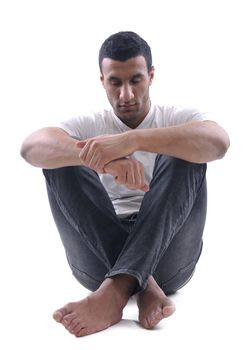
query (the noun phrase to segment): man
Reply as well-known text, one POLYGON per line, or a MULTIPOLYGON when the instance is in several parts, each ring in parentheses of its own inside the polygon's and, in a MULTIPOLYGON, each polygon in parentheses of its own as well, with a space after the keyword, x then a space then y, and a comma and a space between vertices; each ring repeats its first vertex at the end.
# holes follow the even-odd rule
POLYGON ((176 291, 189 281, 202 250, 202 238, 206 213, 206 183, 205 179, 206 163, 223 157, 229 146, 228 134, 221 127, 196 110, 151 105, 149 89, 154 77, 150 46, 134 32, 119 32, 107 38, 100 49, 99 60, 102 83, 113 110, 82 116, 65 121, 58 127, 50 127, 39 130, 27 137, 22 146, 21 154, 31 164, 44 169, 51 209, 65 249, 69 264, 75 277, 93 293, 81 301, 70 303, 53 313, 53 318, 76 336, 82 336, 102 330, 120 321, 123 309, 132 295, 136 295, 139 312, 139 323, 146 329, 152 328, 175 311, 175 306, 167 295, 176 291))

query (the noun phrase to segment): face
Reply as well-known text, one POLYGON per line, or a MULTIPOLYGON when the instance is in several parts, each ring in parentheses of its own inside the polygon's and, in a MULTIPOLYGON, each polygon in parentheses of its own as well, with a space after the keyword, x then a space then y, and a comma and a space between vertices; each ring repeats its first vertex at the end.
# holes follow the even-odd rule
POLYGON ((149 88, 153 79, 154 73, 154 67, 149 73, 148 71, 145 59, 143 56, 138 56, 123 62, 106 58, 103 59, 102 64, 102 69, 101 80, 107 94, 108 99, 115 113, 121 120, 124 123, 131 128, 136 128, 143 120, 149 111, 150 105, 149 88))

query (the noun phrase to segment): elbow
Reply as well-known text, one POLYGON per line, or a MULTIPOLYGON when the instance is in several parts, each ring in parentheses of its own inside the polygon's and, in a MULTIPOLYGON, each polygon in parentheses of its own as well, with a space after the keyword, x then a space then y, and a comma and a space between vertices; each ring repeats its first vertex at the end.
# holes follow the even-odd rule
POLYGON ((31 154, 32 152, 32 148, 33 148, 31 144, 26 140, 25 140, 22 145, 20 151, 20 155, 24 160, 32 165, 35 165, 32 160, 31 154))
POLYGON ((210 154, 210 155, 213 153, 210 160, 216 160, 221 159, 224 157, 228 150, 230 146, 230 139, 228 133, 220 126, 216 123, 215 122, 211 122, 212 129, 208 130, 212 131, 210 139, 210 145, 212 145, 213 152, 212 150, 210 154))
POLYGON ((27 146, 25 141, 24 141, 21 147, 20 152, 20 156, 27 161, 28 157, 28 146, 27 146))
POLYGON ((230 139, 227 133, 225 131, 224 134, 219 140, 217 147, 217 159, 222 159, 224 157, 228 150, 230 146, 230 139))
POLYGON ((228 135, 226 136, 228 137, 216 138, 214 142, 210 143, 205 152, 203 148, 197 148, 196 151, 194 159, 191 159, 192 162, 198 163, 200 164, 210 162, 221 159, 224 157, 230 146, 230 141, 228 135))
POLYGON ((26 144, 28 143, 24 141, 22 145, 21 144, 20 153, 21 157, 27 161, 28 163, 29 155, 30 147, 26 144))

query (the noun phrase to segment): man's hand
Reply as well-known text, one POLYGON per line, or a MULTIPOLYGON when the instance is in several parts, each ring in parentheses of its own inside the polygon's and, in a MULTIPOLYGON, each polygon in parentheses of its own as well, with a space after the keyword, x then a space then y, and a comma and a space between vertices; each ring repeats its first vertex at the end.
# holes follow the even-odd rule
POLYGON ((121 185, 125 185, 128 189, 139 189, 145 192, 149 192, 149 186, 145 179, 144 172, 144 168, 142 163, 136 160, 125 158, 121 158, 123 159, 119 159, 109 162, 104 168, 104 172, 111 174, 114 178, 116 183, 121 185))
POLYGON ((81 159, 82 164, 98 172, 103 173, 105 165, 114 160, 123 158, 131 154, 136 151, 136 143, 134 138, 131 132, 124 132, 126 133, 111 135, 103 135, 95 137, 85 140, 77 142, 77 146, 82 149, 78 157, 81 159))

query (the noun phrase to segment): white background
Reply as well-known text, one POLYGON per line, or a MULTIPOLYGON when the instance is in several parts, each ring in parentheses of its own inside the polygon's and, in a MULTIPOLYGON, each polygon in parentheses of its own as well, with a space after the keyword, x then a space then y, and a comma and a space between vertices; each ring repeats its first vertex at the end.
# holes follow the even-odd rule
POLYGON ((245 15, 241 1, 211 0, 131 1, 26 0, 0 0, 0 105, 1 145, 0 149, 1 169, 1 204, 0 266, 1 270, 0 329, 2 349, 96 349, 100 347, 109 349, 137 347, 144 349, 159 347, 167 349, 195 349, 222 348, 245 349, 243 331, 245 306, 244 297, 244 201, 245 197, 243 167, 245 146, 243 132, 244 106, 245 56, 244 49, 245 15), (177 312, 153 331, 142 330, 136 323, 137 311, 135 304, 130 304, 125 310, 124 321, 108 330, 82 339, 75 339, 51 319, 52 311, 69 301, 81 299, 87 293, 71 276, 60 241, 49 210, 41 171, 28 165, 19 156, 20 145, 26 135, 38 128, 54 124, 61 120, 90 110, 108 106, 105 94, 100 84, 97 60, 99 47, 106 37, 120 30, 133 30, 146 39, 152 48, 156 76, 151 93, 154 102, 191 106, 211 112, 216 120, 229 132, 232 146, 224 159, 208 165, 209 203, 203 255, 192 281, 174 297, 177 307, 177 312))

